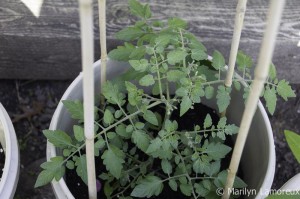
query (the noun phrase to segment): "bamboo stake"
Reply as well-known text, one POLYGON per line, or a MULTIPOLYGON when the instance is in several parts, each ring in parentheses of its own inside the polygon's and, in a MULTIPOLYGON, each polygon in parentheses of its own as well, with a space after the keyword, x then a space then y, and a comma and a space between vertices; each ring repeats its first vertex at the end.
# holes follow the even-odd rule
MULTIPOLYGON (((233 37, 232 39, 230 55, 229 60, 229 66, 224 84, 228 88, 232 86, 232 81, 234 73, 235 66, 240 40, 242 30, 244 21, 244 17, 246 10, 246 8, 247 0, 238 0, 238 3, 236 9, 235 21, 233 37)), ((225 117, 227 109, 221 113, 221 117, 225 117)))
POLYGON ((94 52, 93 24, 93 0, 79 0, 80 12, 81 36, 81 48, 82 58, 83 78, 84 112, 84 126, 86 142, 87 173, 88 175, 88 190, 90 199, 97 199, 96 182, 95 166, 94 151, 94 76, 93 72, 94 52))
MULTIPOLYGON (((101 88, 106 81, 107 55, 106 36, 106 0, 98 0, 99 19, 99 23, 100 39, 101 57, 101 88)), ((103 106, 104 102, 104 98, 105 97, 101 96, 101 103, 103 106)))
POLYGON ((246 10, 246 8, 247 0, 238 0, 238 3, 236 9, 235 23, 233 36, 232 40, 231 47, 229 62, 229 67, 227 73, 227 75, 225 81, 225 86, 227 87, 231 87, 232 85, 232 80, 234 72, 235 64, 238 50, 240 39, 244 21, 244 17, 246 10))
POLYGON ((228 175, 227 180, 222 199, 229 199, 230 195, 234 181, 241 157, 242 153, 248 133, 253 117, 257 108, 257 104, 266 79, 268 75, 269 66, 270 64, 274 48, 278 29, 285 1, 286 0, 271 0, 270 5, 267 24, 260 52, 257 66, 255 70, 255 78, 252 85, 250 92, 243 115, 239 131, 235 145, 229 169, 228 170, 228 175))

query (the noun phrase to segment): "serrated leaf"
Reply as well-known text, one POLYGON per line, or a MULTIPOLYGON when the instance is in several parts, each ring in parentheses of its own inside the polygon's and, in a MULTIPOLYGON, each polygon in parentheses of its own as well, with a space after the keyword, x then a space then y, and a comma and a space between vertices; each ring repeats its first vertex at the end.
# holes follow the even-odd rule
POLYGON ((178 186, 175 180, 174 179, 170 179, 168 183, 170 187, 173 191, 177 192, 178 186))
POLYGON ((191 58, 198 61, 202 60, 206 60, 208 57, 205 51, 201 49, 192 49, 191 54, 192 52, 191 57, 191 58))
POLYGON ((208 128, 212 126, 212 119, 210 115, 211 114, 207 114, 205 119, 204 122, 204 128, 208 128))
POLYGON ((112 124, 114 120, 114 116, 113 115, 109 109, 106 109, 104 113, 104 118, 103 116, 104 123, 108 124, 112 124))
POLYGON ((269 78, 272 80, 276 78, 277 77, 277 73, 275 65, 272 63, 271 62, 269 69, 269 78))
POLYGON ((158 125, 158 121, 156 115, 150 110, 146 110, 143 115, 143 118, 148 122, 152 124, 157 126, 158 125))
POLYGON ((283 80, 279 81, 279 82, 277 86, 277 91, 280 96, 285 100, 287 101, 289 97, 296 97, 296 95, 294 91, 292 89, 288 82, 284 80, 283 80))
POLYGON ((225 60, 223 56, 219 51, 215 50, 213 54, 212 65, 216 70, 218 70, 224 68, 225 64, 225 60))
POLYGON ((207 175, 212 176, 217 173, 220 172, 221 164, 221 162, 219 161, 214 161, 216 162, 212 162, 209 167, 209 168, 206 172, 207 175))
POLYGON ((77 158, 75 162, 76 170, 77 175, 80 176, 84 183, 87 185, 87 168, 86 155, 82 155, 78 158, 77 158))
POLYGON ((183 77, 185 77, 185 73, 179 70, 171 70, 167 72, 167 80, 171 82, 175 82, 179 80, 183 77))
POLYGON ((121 104, 121 102, 124 97, 120 95, 119 88, 117 84, 113 84, 112 82, 107 81, 107 82, 103 84, 102 89, 102 93, 108 101, 109 102, 113 104, 121 104))
POLYGON ((72 146, 72 140, 70 136, 64 132, 60 130, 53 130, 55 131, 49 130, 44 130, 43 133, 48 140, 56 147, 60 148, 64 148, 70 146, 72 146))
POLYGON ((267 107, 270 114, 271 114, 272 116, 275 111, 277 101, 276 90, 274 88, 270 89, 271 88, 267 87, 264 93, 264 98, 266 102, 266 107, 267 107))
POLYGON ((170 162, 168 160, 164 159, 161 161, 161 167, 164 173, 168 174, 169 176, 172 172, 172 166, 170 162))
POLYGON ((126 139, 132 138, 131 137, 131 133, 126 131, 126 126, 123 124, 121 124, 117 126, 116 129, 116 133, 121 136, 125 138, 126 139))
POLYGON ((193 168, 194 172, 201 174, 202 174, 207 170, 209 170, 209 163, 204 161, 203 162, 200 158, 196 160, 193 164, 193 168))
POLYGON ((227 120, 227 118, 225 117, 221 117, 218 123, 217 128, 221 129, 225 128, 227 120))
POLYGON ((147 75, 146 75, 139 80, 139 84, 142 86, 150 86, 154 84, 155 82, 153 75, 149 74, 147 75))
POLYGON ((149 5, 145 5, 145 6, 140 3, 139 1, 133 0, 129 0, 129 5, 131 13, 136 16, 146 19, 150 18, 151 16, 151 11, 149 5))
MULTIPOLYGON (((216 179, 215 177, 214 184, 218 187, 224 187, 226 183, 228 173, 225 169, 224 171, 220 172, 217 177, 216 179)), ((237 176, 236 175, 233 186, 235 188, 243 188, 247 186, 247 184, 241 179, 237 176)))
POLYGON ((76 125, 74 125, 73 128, 75 139, 80 142, 84 141, 85 139, 84 131, 83 127, 76 125))
POLYGON ((192 189, 193 189, 192 185, 188 184, 180 184, 180 191, 186 196, 191 196, 192 194, 192 189))
POLYGON ((211 144, 210 142, 204 151, 204 153, 205 153, 214 160, 220 160, 220 159, 225 157, 225 155, 227 155, 231 150, 231 148, 230 147, 225 145, 221 143, 217 143, 211 142, 211 144))
POLYGON ((124 159, 125 155, 123 151, 113 145, 110 145, 109 149, 106 150, 101 157, 103 160, 103 164, 106 165, 106 169, 116 178, 119 179, 121 176, 122 169, 123 167, 123 163, 125 163, 124 159))
POLYGON ((139 60, 129 60, 130 65, 131 65, 136 71, 141 72, 147 71, 146 70, 149 64, 148 61, 149 60, 143 59, 139 60))
POLYGON ((130 58, 131 53, 135 50, 135 47, 132 45, 127 45, 123 46, 118 46, 117 49, 115 49, 109 52, 108 57, 113 60, 122 61, 128 61, 130 58))
POLYGON ((187 96, 183 98, 181 103, 180 104, 180 117, 186 113, 192 106, 192 102, 190 98, 187 96))
POLYGON ((167 55, 167 59, 169 64, 174 65, 177 63, 179 63, 183 62, 185 58, 187 55, 187 53, 185 51, 181 50, 174 50, 170 52, 167 55))
POLYGON ((63 100, 62 102, 67 109, 69 113, 70 113, 72 118, 78 120, 84 120, 83 107, 83 105, 81 101, 77 100, 74 101, 70 100, 63 100))
POLYGON ((65 168, 63 165, 63 157, 59 156, 49 159, 51 160, 47 162, 44 162, 41 166, 44 170, 40 173, 38 177, 34 186, 35 188, 43 186, 49 183, 55 178, 56 181, 60 180, 61 176, 62 178, 65 172, 65 168))
POLYGON ((300 162, 300 144, 299 146, 300 140, 300 135, 299 135, 294 132, 287 130, 284 131, 285 137, 289 146, 298 162, 299 164, 300 162))
POLYGON ((130 59, 134 60, 138 60, 144 57, 146 52, 146 48, 144 46, 140 46, 135 48, 134 48, 131 53, 129 57, 130 59))
POLYGON ((69 160, 68 162, 67 160, 66 167, 71 170, 75 168, 75 165, 73 161, 69 160))
POLYGON ((236 62, 237 62, 238 68, 240 71, 244 71, 245 68, 249 68, 251 67, 253 63, 251 57, 248 56, 241 51, 238 51, 236 62))
POLYGON ((144 198, 149 198, 153 196, 158 196, 162 191, 164 186, 160 178, 158 177, 149 175, 145 178, 139 181, 137 186, 135 187, 130 195, 133 197, 144 198))
POLYGON ((226 110, 230 103, 231 98, 230 96, 231 88, 226 88, 225 86, 221 85, 218 87, 217 96, 216 95, 217 99, 217 103, 219 110, 219 112, 222 112, 226 110))
POLYGON ((186 29, 187 25, 187 22, 179 18, 175 18, 177 17, 168 19, 168 23, 169 27, 173 28, 177 28, 186 29))
POLYGON ((145 131, 141 130, 137 130, 132 133, 132 139, 134 143, 135 143, 138 148, 145 152, 146 152, 149 146, 150 142, 150 137, 145 131))
POLYGON ((211 99, 213 97, 214 93, 214 88, 212 86, 208 86, 206 87, 205 88, 205 95, 207 99, 211 99))
POLYGON ((117 39, 127 41, 131 41, 140 37, 144 34, 145 34, 144 31, 138 28, 134 27, 129 27, 127 28, 120 30, 122 31, 117 32, 115 36, 116 36, 117 39))
POLYGON ((237 125, 232 124, 231 125, 227 125, 225 128, 225 132, 228 136, 229 135, 237 134, 239 130, 239 127, 235 126, 237 125))
POLYGON ((153 140, 151 140, 150 145, 149 145, 147 150, 146 151, 147 154, 150 154, 157 151, 158 150, 159 150, 162 145, 162 142, 160 138, 156 138, 153 140))

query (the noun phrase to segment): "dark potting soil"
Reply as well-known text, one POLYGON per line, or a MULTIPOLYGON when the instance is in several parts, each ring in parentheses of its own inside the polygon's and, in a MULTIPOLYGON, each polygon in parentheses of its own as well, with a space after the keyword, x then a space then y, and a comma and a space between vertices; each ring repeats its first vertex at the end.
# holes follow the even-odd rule
POLYGON ((5 154, 3 149, 0 143, 0 179, 1 179, 3 172, 5 161, 5 154))
MULTIPOLYGON (((194 109, 187 112, 184 116, 180 117, 179 114, 179 109, 175 110, 172 115, 170 119, 177 121, 179 126, 178 130, 182 131, 185 130, 190 131, 194 129, 194 126, 199 125, 200 127, 203 125, 206 115, 210 114, 214 125, 218 125, 219 117, 214 109, 208 107, 202 104, 195 104, 194 109)), ((68 187, 76 199, 77 198, 83 199, 88 197, 88 189, 85 184, 77 174, 75 170, 66 169, 66 182, 68 187)), ((185 199, 190 198, 183 195, 179 192, 175 192, 169 187, 168 182, 165 182, 163 192, 159 196, 155 197, 151 197, 151 199, 185 199)), ((102 162, 102 160, 99 155, 95 160, 96 162, 96 173, 98 177, 101 173, 101 172, 106 170, 102 162)), ((225 169, 228 168, 231 154, 228 154, 226 158, 223 159, 221 165, 221 169, 225 169)), ((98 199, 102 199, 106 198, 103 189, 98 193, 98 199)), ((234 143, 227 138, 226 144, 232 147, 234 143)), ((151 111, 161 112, 163 110, 160 108, 156 108, 151 111)), ((160 163, 156 164, 154 161, 154 167, 160 167, 160 163)), ((124 194, 126 195, 130 195, 130 190, 124 194)), ((101 186, 104 187, 104 181, 101 186)), ((240 178, 242 173, 239 173, 240 178)), ((101 181, 100 179, 97 180, 101 181)))

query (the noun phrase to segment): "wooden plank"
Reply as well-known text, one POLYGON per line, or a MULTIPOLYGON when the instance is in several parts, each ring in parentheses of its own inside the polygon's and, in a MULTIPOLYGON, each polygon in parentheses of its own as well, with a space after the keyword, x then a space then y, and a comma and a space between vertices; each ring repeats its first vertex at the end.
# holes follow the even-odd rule
MULTIPOLYGON (((25 6, 18 0, 1 0, 0 9, 0 78, 20 78, 58 79, 73 78, 79 72, 80 66, 79 52, 80 38, 77 1, 71 0, 49 0, 45 1, 39 18, 35 18, 25 6)), ((153 11, 153 18, 160 20, 165 20, 169 17, 175 16, 183 18, 189 22, 189 30, 195 34, 205 43, 222 51, 227 55, 230 49, 230 42, 233 30, 236 1, 228 0, 153 0, 149 3, 153 11)), ((289 0, 286 5, 281 26, 278 37, 278 47, 275 52, 274 61, 279 67, 279 74, 295 83, 300 83, 300 77, 296 77, 296 73, 300 74, 300 68, 298 64, 300 60, 300 49, 297 45, 300 39, 300 5, 299 0, 289 0), (285 67, 289 68, 289 72, 293 71, 293 74, 284 74, 285 67)), ((268 4, 268 0, 249 0, 245 20, 245 26, 243 30, 241 41, 241 47, 253 57, 257 56, 260 42, 262 38, 268 4)), ((112 48, 115 44, 113 39, 114 33, 136 21, 130 14, 127 4, 127 0, 107 0, 108 8, 107 17, 108 21, 107 28, 109 42, 112 48)), ((96 40, 98 39, 97 6, 95 2, 95 30, 96 40)), ((95 40, 96 52, 96 57, 99 57, 98 41, 95 40)))

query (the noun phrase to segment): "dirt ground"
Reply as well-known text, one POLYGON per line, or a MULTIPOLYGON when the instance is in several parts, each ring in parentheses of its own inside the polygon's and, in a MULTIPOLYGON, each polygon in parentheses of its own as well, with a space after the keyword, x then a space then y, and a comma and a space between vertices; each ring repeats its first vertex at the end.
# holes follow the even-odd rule
MULTIPOLYGON (((0 80, 0 101, 7 110, 13 121, 20 147, 21 166, 19 182, 15 197, 17 199, 31 199, 54 198, 50 185, 40 189, 34 189, 33 186, 39 169, 39 165, 45 160, 46 139, 42 134, 42 130, 48 128, 53 113, 62 95, 70 83, 70 81, 29 81, 7 80, 0 80)), ((273 185, 274 190, 280 188, 287 180, 300 171, 300 164, 297 163, 286 143, 283 132, 286 128, 300 133, 300 85, 293 85, 293 89, 297 91, 297 97, 287 102, 279 100, 277 104, 277 108, 275 113, 270 119, 273 129, 276 148, 276 160, 277 160, 275 177, 273 185)))

